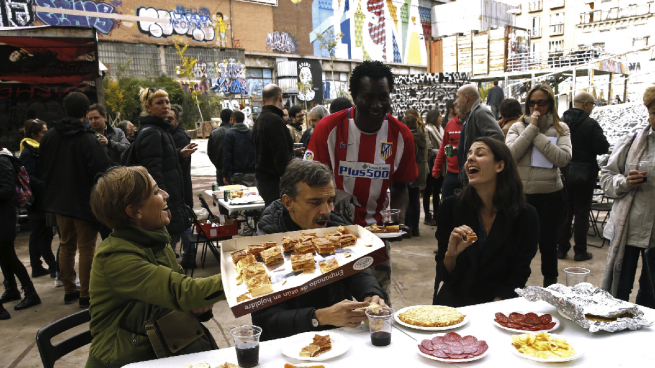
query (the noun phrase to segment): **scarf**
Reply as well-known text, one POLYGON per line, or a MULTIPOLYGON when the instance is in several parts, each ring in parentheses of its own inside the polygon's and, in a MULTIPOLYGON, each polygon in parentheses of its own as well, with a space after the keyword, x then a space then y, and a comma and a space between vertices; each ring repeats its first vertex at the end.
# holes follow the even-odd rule
POLYGON ((24 138, 20 143, 20 152, 21 154, 24 148, 24 143, 26 143, 35 148, 39 148, 40 144, 40 143, 35 140, 31 138, 24 138))
MULTIPOLYGON (((610 244, 601 288, 616 296, 621 273, 622 265, 628 233, 628 219, 630 210, 636 191, 632 190, 629 194, 620 198, 616 198, 612 207, 611 215, 614 225, 614 232, 610 244)), ((626 162, 635 162, 639 161, 645 151, 647 144, 647 138, 650 127, 649 125, 645 130, 639 132, 632 142, 628 153, 626 162)))

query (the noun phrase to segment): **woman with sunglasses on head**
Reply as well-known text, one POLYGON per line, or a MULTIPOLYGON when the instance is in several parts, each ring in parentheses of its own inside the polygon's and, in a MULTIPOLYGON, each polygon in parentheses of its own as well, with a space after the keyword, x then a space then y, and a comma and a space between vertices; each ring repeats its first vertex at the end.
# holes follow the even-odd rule
MULTIPOLYGON (((184 183, 183 174, 180 161, 188 157, 197 150, 197 144, 191 143, 181 148, 176 148, 173 138, 171 134, 173 127, 169 118, 171 107, 167 92, 162 88, 149 88, 141 91, 140 99, 143 107, 148 115, 140 117, 140 128, 135 141, 134 154, 136 161, 132 164, 144 166, 160 188, 166 191, 170 197, 168 201, 172 216, 170 223, 166 227, 171 237, 171 244, 176 244, 180 241, 181 235, 189 226, 185 220, 184 183)), ((185 267, 191 267, 195 266, 195 259, 185 267)))
POLYGON ((541 255, 541 265, 544 286, 548 286, 557 282, 558 273, 557 242, 558 231, 566 212, 566 196, 559 168, 567 165, 572 156, 572 150, 569 127, 560 120, 551 86, 544 84, 538 84, 527 93, 525 113, 519 121, 511 126, 507 134, 506 143, 518 165, 518 171, 523 183, 523 189, 528 203, 535 207, 539 216, 540 227, 539 248, 541 255))

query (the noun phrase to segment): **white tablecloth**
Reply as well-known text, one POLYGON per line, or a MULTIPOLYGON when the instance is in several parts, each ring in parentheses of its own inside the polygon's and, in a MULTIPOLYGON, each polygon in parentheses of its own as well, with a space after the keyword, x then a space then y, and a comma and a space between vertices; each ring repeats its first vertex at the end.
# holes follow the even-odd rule
POLYGON ((210 190, 206 190, 205 193, 219 203, 219 205, 225 208, 230 211, 241 211, 250 210, 265 209, 265 203, 261 202, 262 203, 257 203, 237 205, 225 202, 223 198, 219 198, 213 195, 213 192, 210 190))
MULTIPOLYGON (((493 367, 543 367, 543 363, 534 362, 512 354, 511 333, 496 327, 492 322, 496 312, 528 311, 551 314, 560 320, 561 326, 554 332, 572 341, 575 348, 579 347, 585 350, 585 355, 577 360, 564 363, 557 363, 554 367, 645 367, 655 365, 655 336, 653 327, 639 330, 610 333, 605 332, 591 333, 559 315, 554 307, 544 302, 531 303, 522 298, 517 298, 503 301, 461 308, 458 309, 470 317, 470 322, 465 326, 452 330, 463 336, 469 334, 487 342, 489 346, 489 354, 484 358, 470 363, 448 364, 424 358, 418 354, 417 343, 434 332, 416 330, 397 325, 405 334, 394 328, 392 335, 392 344, 386 347, 376 347, 371 344, 368 329, 364 324, 355 329, 342 328, 335 330, 351 339, 352 345, 348 353, 324 362, 334 368, 359 367, 381 368, 386 367, 472 367, 476 366, 493 367)), ((224 362, 237 363, 235 348, 226 348, 213 351, 132 364, 125 366, 131 368, 182 368, 187 364, 207 362, 213 367, 224 362)), ((283 368, 285 363, 298 364, 304 361, 288 358, 281 353, 280 347, 289 341, 289 338, 260 343, 260 363, 257 367, 268 368, 283 368)), ((651 320, 655 320, 655 309, 641 308, 651 320)))

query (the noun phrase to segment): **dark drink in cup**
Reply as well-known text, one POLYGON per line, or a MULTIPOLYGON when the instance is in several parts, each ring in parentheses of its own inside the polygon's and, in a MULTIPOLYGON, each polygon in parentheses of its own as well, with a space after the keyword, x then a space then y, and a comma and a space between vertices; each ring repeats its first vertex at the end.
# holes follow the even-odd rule
POLYGON ((254 367, 258 365, 259 355, 259 342, 243 342, 236 344, 236 352, 238 363, 240 367, 247 368, 254 367))
POLYGON ((371 333, 371 341, 374 346, 386 346, 390 344, 391 340, 391 333, 382 331, 379 331, 371 333))

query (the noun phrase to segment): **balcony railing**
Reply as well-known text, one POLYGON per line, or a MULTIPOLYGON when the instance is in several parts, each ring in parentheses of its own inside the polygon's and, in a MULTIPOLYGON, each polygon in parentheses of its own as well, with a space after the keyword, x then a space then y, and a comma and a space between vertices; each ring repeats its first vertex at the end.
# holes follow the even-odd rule
POLYGON ((565 6, 565 0, 550 0, 550 5, 549 3, 550 9, 552 9, 561 8, 565 6))
POLYGON ((655 6, 651 6, 652 3, 641 5, 634 5, 622 8, 612 8, 606 11, 597 10, 583 13, 580 14, 580 24, 586 24, 598 22, 612 21, 627 18, 652 14, 655 14, 655 6))
POLYGON ((602 56, 601 50, 594 48, 589 48, 585 49, 571 49, 553 52, 535 52, 515 54, 507 59, 507 72, 535 70, 540 70, 544 69, 565 67, 584 64, 588 63, 602 56))
POLYGON ((542 1, 540 0, 536 1, 532 1, 528 2, 528 10, 529 12, 533 12, 542 11, 542 1))
POLYGON ((550 34, 551 36, 562 35, 564 34, 564 24, 555 24, 549 26, 550 30, 550 34))
POLYGON ((542 32, 541 28, 533 28, 531 31, 531 38, 540 38, 542 36, 542 32))

